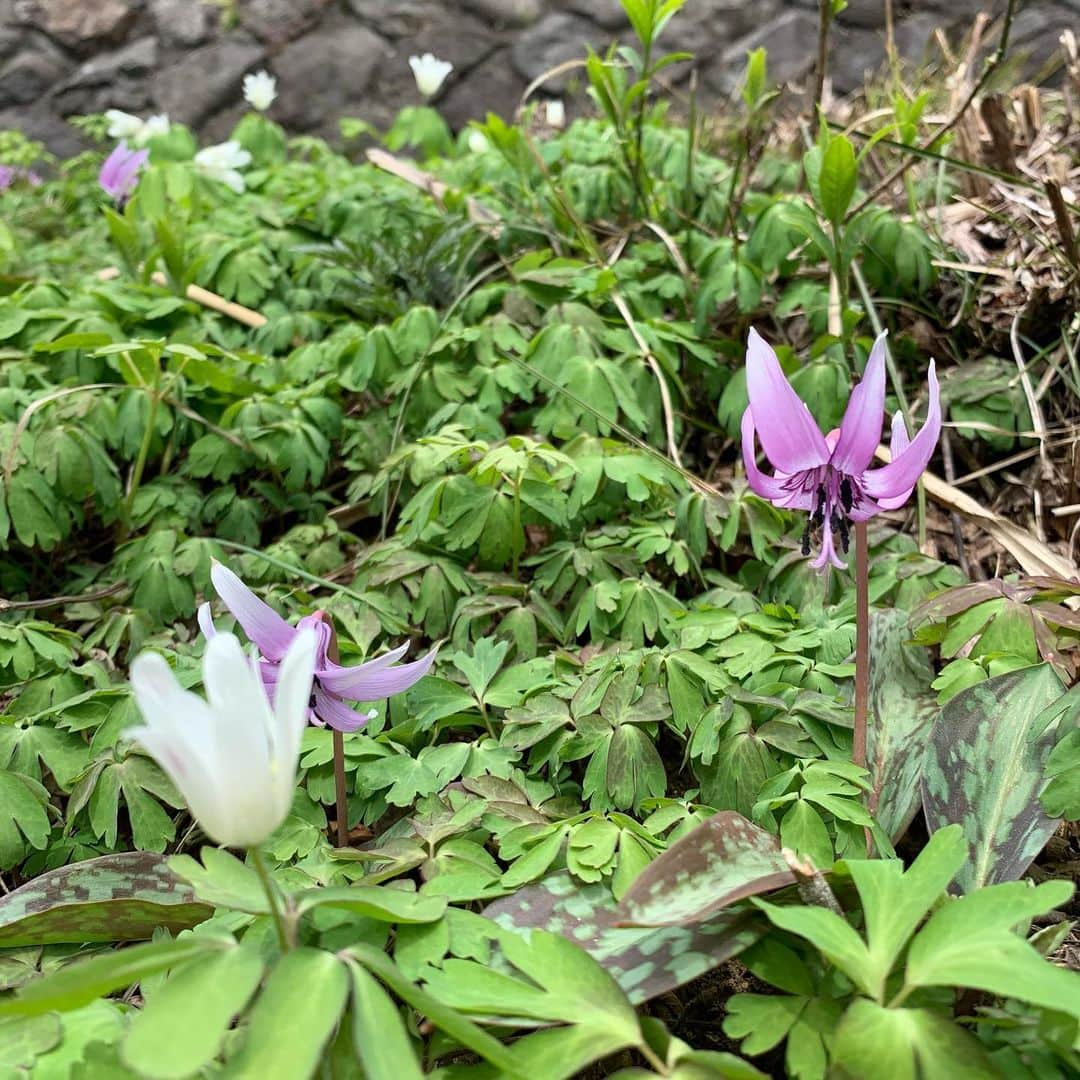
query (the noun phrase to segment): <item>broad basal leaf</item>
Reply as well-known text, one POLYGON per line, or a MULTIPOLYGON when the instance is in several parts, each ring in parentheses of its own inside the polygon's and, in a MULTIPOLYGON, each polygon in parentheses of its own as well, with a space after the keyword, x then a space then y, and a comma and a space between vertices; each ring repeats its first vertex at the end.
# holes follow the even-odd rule
POLYGON ((504 928, 523 931, 539 928, 560 933, 585 949, 615 978, 633 1004, 639 1004, 703 975, 746 948, 761 936, 761 927, 745 912, 724 912, 690 927, 622 927, 617 925, 617 905, 606 884, 579 885, 566 873, 557 874, 488 905, 483 914, 504 928))
POLYGON ((1062 684, 1048 663, 988 679, 957 694, 943 708, 932 733, 932 746, 925 760, 921 801, 931 831, 955 822, 963 825, 970 857, 957 876, 955 887, 966 893, 989 883, 1018 879, 1057 828, 1057 822, 1044 813, 1039 800, 1049 756, 1057 741, 1056 723, 1039 732, 1041 715, 1063 695, 1062 684))
POLYGON ((165 859, 152 853, 126 852, 81 862, 39 876, 0 899, 0 947, 67 942, 75 943, 150 939, 155 929, 162 928, 175 932, 195 925, 212 915, 212 907, 197 900, 194 890, 169 870, 165 859))
POLYGON ((867 730, 867 765, 871 772, 872 790, 869 800, 870 807, 883 831, 894 840, 904 833, 918 807, 920 778, 932 727, 939 710, 936 697, 931 688, 934 675, 923 649, 905 644, 910 636, 905 612, 894 610, 872 611, 870 629, 870 706, 867 730))
POLYGON ((794 884, 795 879, 781 853, 776 838, 731 810, 716 815, 681 839, 650 863, 625 894, 619 907, 619 921, 625 925, 650 926, 672 926, 696 923, 738 900, 794 884))

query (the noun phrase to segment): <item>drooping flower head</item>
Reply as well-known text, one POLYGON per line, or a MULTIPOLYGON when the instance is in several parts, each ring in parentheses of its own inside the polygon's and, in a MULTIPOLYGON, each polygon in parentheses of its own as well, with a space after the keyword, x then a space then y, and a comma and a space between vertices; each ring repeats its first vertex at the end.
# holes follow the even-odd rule
POLYGON ((422 56, 410 56, 409 61, 419 92, 426 98, 432 97, 440 89, 453 68, 452 63, 436 58, 432 53, 426 53, 422 56))
POLYGON ((741 418, 742 453, 749 485, 755 493, 782 508, 807 511, 810 515, 803 538, 803 555, 809 555, 812 537, 820 530, 821 548, 811 565, 820 569, 827 563, 842 569, 846 565, 836 552, 836 533, 844 553, 849 549, 848 521, 861 522, 883 510, 897 509, 907 501, 932 456, 941 431, 939 388, 933 360, 928 367, 928 418, 912 440, 898 411, 892 419, 890 463, 874 470, 870 468, 882 431, 885 391, 885 333, 877 337, 861 380, 852 391, 840 428, 824 436, 809 410, 787 380, 772 348, 751 328, 746 363, 749 406, 741 418), (756 436, 775 472, 770 476, 756 466, 756 436))
POLYGON ((262 112, 268 110, 276 98, 276 79, 263 69, 257 73, 245 75, 243 82, 243 95, 246 101, 256 110, 262 112))
MULTIPOLYGON (((436 649, 419 660, 393 667, 406 653, 408 645, 401 646, 374 660, 351 667, 342 666, 331 658, 334 642, 332 625, 321 610, 300 619, 295 628, 254 594, 232 571, 216 561, 211 569, 211 579, 219 596, 261 654, 259 671, 269 690, 278 682, 281 663, 296 635, 308 629, 314 634, 316 643, 314 681, 308 716, 311 722, 319 726, 326 725, 344 732, 355 731, 369 721, 370 715, 357 712, 344 701, 377 701, 405 691, 426 675, 435 658, 436 649)), ((208 640, 216 637, 209 604, 205 603, 198 609, 199 624, 208 640)))
POLYGON ((130 197, 138 182, 138 174, 148 159, 149 151, 145 149, 139 150, 129 149, 125 141, 121 141, 102 165, 99 175, 99 184, 103 189, 118 205, 122 205, 130 197))
POLYGON ((245 190, 245 179, 239 170, 251 163, 252 155, 237 142, 233 140, 201 149, 195 156, 194 163, 197 172, 209 179, 222 183, 238 194, 245 190))
POLYGON ((306 629, 295 634, 278 667, 271 704, 264 681, 233 635, 219 634, 207 644, 203 660, 203 681, 208 701, 182 688, 163 656, 145 651, 134 660, 131 677, 136 703, 146 725, 127 732, 158 763, 183 796, 191 812, 211 839, 224 846, 257 847, 285 821, 294 797, 301 740, 306 723, 315 661, 315 634, 306 629))

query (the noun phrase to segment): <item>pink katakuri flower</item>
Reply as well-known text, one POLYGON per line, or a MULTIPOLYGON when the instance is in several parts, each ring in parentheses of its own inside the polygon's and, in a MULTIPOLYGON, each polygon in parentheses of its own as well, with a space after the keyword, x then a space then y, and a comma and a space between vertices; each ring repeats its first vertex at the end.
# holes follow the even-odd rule
POLYGON ((149 158, 149 149, 133 150, 129 149, 125 141, 121 141, 112 152, 103 164, 99 174, 99 184, 118 205, 122 205, 132 194, 138 182, 138 173, 149 158))
MULTIPOLYGON (((277 682, 279 667, 293 640, 302 629, 310 628, 316 637, 316 655, 313 690, 309 710, 309 721, 319 726, 327 725, 343 732, 355 731, 367 723, 370 717, 346 705, 345 700, 366 702, 381 700, 406 691, 428 673, 433 663, 437 649, 417 661, 393 667, 407 652, 407 644, 371 661, 350 667, 342 666, 329 657, 334 641, 332 624, 322 610, 301 618, 294 627, 253 593, 235 574, 217 561, 211 568, 211 579, 219 596, 261 654, 259 671, 268 690, 272 691, 277 682)), ((198 612, 199 625, 208 640, 216 634, 208 603, 203 603, 198 612)))
POLYGON ((910 440, 900 411, 892 419, 890 463, 877 469, 869 469, 882 432, 885 391, 885 333, 876 339, 861 380, 853 389, 840 428, 823 436, 809 409, 790 385, 772 348, 751 328, 748 345, 746 367, 749 406, 741 418, 742 453, 749 486, 755 493, 782 508, 806 511, 810 514, 802 542, 803 555, 809 555, 812 535, 821 529, 821 550, 810 565, 820 569, 828 563, 842 570, 846 565, 836 552, 834 534, 838 533, 845 554, 849 545, 848 521, 861 522, 882 511, 898 508, 907 501, 936 448, 942 424, 938 384, 933 360, 928 369, 929 398, 926 421, 914 438, 910 440), (760 442, 775 475, 766 474, 757 467, 755 436, 760 442))

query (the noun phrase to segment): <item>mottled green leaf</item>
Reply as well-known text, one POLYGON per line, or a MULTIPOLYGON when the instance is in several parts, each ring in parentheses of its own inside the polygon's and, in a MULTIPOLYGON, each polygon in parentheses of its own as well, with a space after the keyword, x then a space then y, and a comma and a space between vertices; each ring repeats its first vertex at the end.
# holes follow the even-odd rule
POLYGON ((126 852, 77 863, 41 875, 0 899, 0 947, 66 942, 74 943, 149 939, 158 927, 175 932, 198 924, 213 914, 210 906, 199 902, 190 886, 172 873, 163 857, 147 852, 126 852))
POLYGON ((1032 738, 1045 711, 1064 695, 1061 683, 1050 665, 1045 664, 1003 674, 964 690, 944 706, 932 733, 930 750, 925 758, 922 791, 924 814, 931 831, 952 823, 962 824, 970 855, 957 876, 955 886, 966 893, 989 883, 1014 880, 1023 873, 1053 833, 1058 823, 1043 812, 1039 799, 1049 756, 1056 742, 1057 724, 1051 724, 1032 738))
POLYGON ((868 804, 883 831, 894 840, 905 832, 918 808, 920 779, 934 721, 940 709, 931 687, 934 677, 924 649, 906 644, 910 636, 907 613, 896 610, 876 610, 871 614, 870 635, 870 705, 867 732, 867 765, 871 773, 872 788, 868 804))
POLYGON ((617 905, 606 884, 580 885, 567 873, 557 874, 490 904, 483 914, 504 928, 523 932, 537 927, 562 934, 588 951, 615 979, 631 1001, 637 1005, 707 973, 755 942, 761 935, 761 928, 746 911, 723 912, 691 927, 623 927, 617 925, 617 905))
POLYGON ((649 864, 623 897, 619 909, 619 920, 626 925, 649 926, 674 926, 698 922, 738 900, 792 884, 796 881, 782 855, 775 837, 733 811, 723 811, 686 835, 649 864))

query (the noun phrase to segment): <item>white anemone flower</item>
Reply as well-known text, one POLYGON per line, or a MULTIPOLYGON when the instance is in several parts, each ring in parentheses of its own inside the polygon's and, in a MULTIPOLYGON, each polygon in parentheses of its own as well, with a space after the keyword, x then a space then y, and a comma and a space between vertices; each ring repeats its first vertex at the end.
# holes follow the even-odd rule
POLYGON ((117 109, 108 109, 104 115, 109 124, 107 131, 108 136, 113 139, 130 141, 134 142, 143 129, 144 124, 141 118, 117 109))
POLYGON ((170 127, 170 122, 167 114, 157 114, 152 116, 143 123, 141 129, 135 136, 133 141, 138 145, 142 145, 155 137, 168 134, 170 127))
POLYGON ((480 154, 485 152, 491 147, 488 139, 484 133, 476 129, 472 129, 469 134, 467 140, 467 146, 470 151, 475 154, 480 154))
POLYGON ((256 110, 262 112, 268 110, 276 98, 277 90, 276 79, 267 72, 263 70, 253 74, 246 75, 243 81, 243 95, 246 101, 256 110))
POLYGON ((243 193, 245 186, 244 178, 239 170, 251 163, 252 155, 233 139, 223 143, 204 148, 197 153, 194 160, 196 169, 201 175, 224 184, 237 193, 243 193))
POLYGON ((432 53, 427 53, 422 56, 410 56, 409 61, 419 92, 428 99, 438 92, 453 68, 452 63, 436 58, 432 53))
POLYGON ((183 796, 193 816, 211 839, 222 846, 257 848, 283 823, 294 799, 301 740, 307 723, 315 660, 316 638, 309 628, 297 633, 279 668, 272 707, 254 660, 246 656, 234 634, 220 633, 208 642, 203 659, 203 679, 208 701, 182 688, 163 656, 145 651, 134 660, 131 677, 136 703, 146 725, 126 733, 155 759, 183 796))
POLYGON ((545 114, 546 124, 553 129, 562 129, 566 124, 566 112, 564 102, 560 99, 554 99, 546 101, 545 114))

